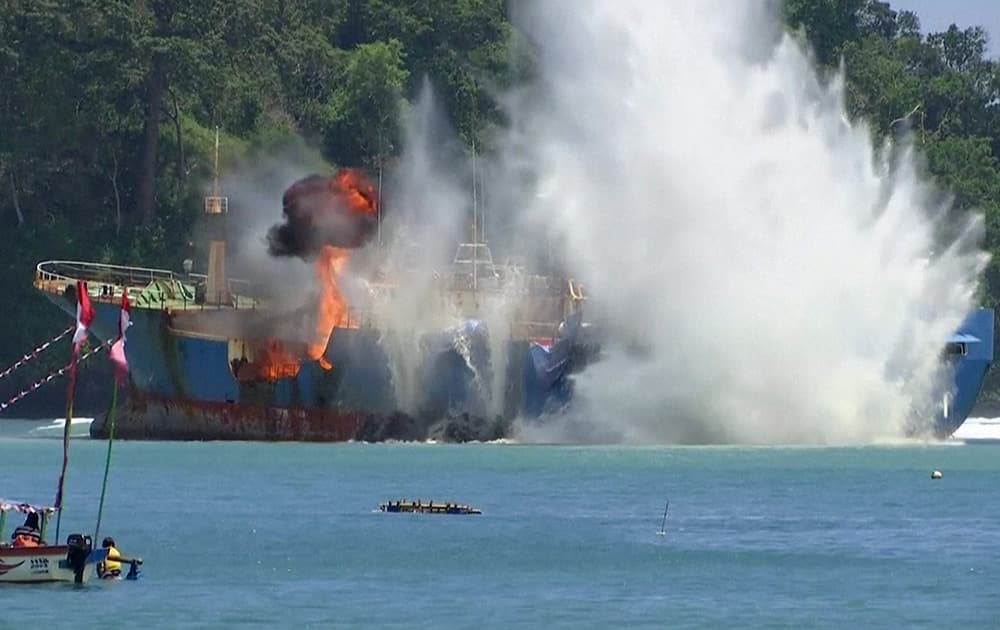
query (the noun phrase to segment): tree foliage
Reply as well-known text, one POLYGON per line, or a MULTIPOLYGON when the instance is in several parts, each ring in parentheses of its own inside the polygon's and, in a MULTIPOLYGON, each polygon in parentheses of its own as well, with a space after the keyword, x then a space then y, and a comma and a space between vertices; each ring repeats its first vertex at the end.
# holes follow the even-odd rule
MULTIPOLYGON (((238 151, 284 142, 296 134, 320 149, 330 163, 372 166, 399 151, 399 113, 425 76, 446 95, 449 114, 467 135, 491 118, 489 87, 500 83, 509 26, 500 0, 415 1, 335 0, 0 0, 0 252, 0 290, 4 291, 8 325, 0 329, 0 363, 6 367, 35 340, 44 340, 65 323, 65 317, 30 288, 33 269, 39 259, 82 259, 177 268, 179 251, 186 251, 211 171, 212 136, 216 127, 223 133, 223 161, 239 159, 238 151)), ((0 399, 39 375, 23 369, 21 377, 0 384, 0 399)), ((31 410, 32 398, 19 408, 31 410)))
MULTIPOLYGON (((399 113, 427 79, 435 86, 451 123, 466 143, 489 141, 485 130, 503 122, 494 95, 524 76, 530 65, 522 39, 510 22, 503 0, 0 0, 0 252, 0 290, 4 291, 8 325, 0 329, 0 368, 7 366, 34 340, 44 340, 66 320, 29 286, 37 259, 76 258, 174 268, 189 239, 211 171, 212 138, 217 127, 224 134, 224 161, 240 159, 239 152, 298 136, 319 149, 330 163, 374 166, 400 152, 399 113)), ((987 246, 995 255, 983 281, 982 302, 995 306, 1000 300, 1000 147, 1000 67, 986 56, 986 34, 980 27, 921 33, 918 16, 875 0, 783 0, 787 24, 810 42, 818 63, 829 72, 845 71, 849 114, 869 121, 874 134, 886 138, 912 128, 930 173, 954 195, 957 211, 973 209, 986 214, 987 246)))

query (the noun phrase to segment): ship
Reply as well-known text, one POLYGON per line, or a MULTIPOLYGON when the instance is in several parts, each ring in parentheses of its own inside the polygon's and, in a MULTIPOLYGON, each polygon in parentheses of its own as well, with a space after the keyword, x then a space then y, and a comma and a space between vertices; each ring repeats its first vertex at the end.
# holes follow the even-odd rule
MULTIPOLYGON (((318 302, 295 309, 271 299, 251 282, 228 277, 225 233, 228 199, 219 195, 217 177, 204 201, 204 231, 208 239, 207 274, 194 273, 191 260, 184 261, 184 272, 89 262, 53 260, 37 263, 33 286, 69 315, 75 316, 78 281, 83 281, 96 314, 89 330, 105 344, 117 336, 122 293, 128 294, 132 322, 127 343, 130 372, 129 394, 118 410, 115 434, 122 439, 301 441, 382 441, 387 440, 490 441, 509 437, 514 419, 547 417, 572 405, 574 373, 600 357, 600 337, 584 319, 585 293, 578 281, 559 275, 529 273, 523 264, 497 264, 474 219, 471 240, 458 244, 447 271, 400 268, 361 279, 363 290, 346 300, 339 282, 351 251, 365 247, 380 224, 379 197, 358 173, 347 169, 333 177, 309 176, 290 186, 282 200, 287 223, 269 232, 271 252, 313 261, 318 302), (402 303, 434 315, 413 331, 392 317, 402 303), (416 286, 428 287, 417 299, 407 289, 416 286)), ((993 310, 977 309, 943 345, 943 360, 953 376, 935 402, 934 433, 949 437, 971 412, 993 359, 993 310)), ((108 436, 106 413, 90 424, 92 438, 108 436)))
MULTIPOLYGON (((267 232, 268 252, 273 256, 295 256, 309 263, 314 271, 310 294, 301 304, 287 304, 253 282, 228 276, 227 235, 228 198, 219 194, 217 137, 215 174, 199 228, 207 243, 206 274, 193 273, 193 261, 185 259, 182 271, 54 259, 37 264, 33 286, 69 314, 75 314, 80 280, 96 313, 89 331, 104 343, 118 336, 119 306, 125 293, 132 311, 127 343, 130 378, 127 400, 118 406, 115 433, 121 439, 308 441, 437 440, 459 442, 507 438, 512 419, 552 410, 569 400, 568 374, 581 365, 583 353, 574 350, 582 329, 585 295, 578 282, 562 276, 531 273, 521 263, 496 263, 474 211, 471 240, 457 245, 448 269, 409 267, 390 261, 361 278, 345 272, 354 251, 374 247, 374 235, 382 236, 380 194, 358 169, 342 169, 332 176, 310 175, 290 185, 282 199, 284 221, 267 232), (418 327, 395 320, 400 307, 416 304, 425 315, 418 327)), ((108 432, 106 413, 91 424, 91 437, 105 437, 108 432)))
MULTIPOLYGON (((414 412, 402 409, 391 357, 384 344, 384 330, 354 311, 346 325, 334 329, 323 356, 333 366, 328 370, 313 361, 302 361, 293 372, 246 376, 246 367, 254 365, 252 352, 267 352, 259 341, 233 336, 233 331, 253 329, 252 322, 268 312, 258 300, 233 292, 225 303, 208 301, 200 288, 210 277, 154 269, 65 261, 48 261, 37 264, 34 286, 71 316, 75 313, 77 279, 84 279, 96 314, 90 330, 104 342, 116 337, 121 291, 127 291, 133 307, 128 349, 131 374, 130 396, 119 413, 116 435, 122 439, 308 441, 440 440, 458 442, 505 438, 514 418, 536 418, 565 407, 572 398, 571 373, 586 363, 576 358, 581 347, 592 345, 581 333, 584 295, 574 282, 539 278, 532 287, 535 318, 517 319, 503 342, 507 359, 500 382, 503 402, 491 416, 484 385, 492 380, 489 331, 483 321, 469 317, 457 325, 423 336, 417 388, 423 395, 414 412), (547 321, 534 321, 543 309, 549 313, 547 321)), ((942 357, 953 377, 935 405, 934 434, 943 440, 953 434, 971 413, 994 355, 994 310, 983 308, 972 311, 943 346, 942 357)), ((460 245, 456 265, 482 264, 496 280, 485 246, 460 245)), ((462 273, 449 293, 453 299, 483 297, 462 273)), ((90 426, 91 437, 107 437, 106 416, 98 416, 90 426)))
MULTIPOLYGON (((273 362, 274 339, 247 337, 245 333, 264 326, 272 311, 259 300, 236 292, 232 282, 225 301, 211 300, 211 275, 181 274, 166 270, 73 261, 47 261, 37 264, 34 286, 68 314, 75 313, 77 280, 84 280, 95 314, 89 330, 102 341, 115 339, 122 292, 127 292, 132 311, 127 346, 131 382, 127 402, 119 406, 116 435, 120 439, 362 441, 443 439, 449 441, 490 440, 503 438, 513 417, 537 414, 549 404, 549 395, 561 395, 571 368, 570 354, 582 325, 582 291, 570 280, 561 283, 547 277, 520 277, 520 310, 499 344, 506 363, 494 367, 492 334, 483 320, 463 316, 457 324, 421 336, 415 388, 420 394, 411 411, 403 409, 383 326, 361 308, 352 308, 345 322, 333 329, 320 361, 273 362)), ((501 289, 467 285, 464 274, 457 274, 443 294, 459 303, 499 297, 501 289)), ((470 265, 464 254, 471 251, 476 265, 489 269, 494 282, 499 276, 484 245, 460 245, 456 264, 470 265)), ((107 437, 106 416, 98 416, 90 426, 91 437, 107 437)))

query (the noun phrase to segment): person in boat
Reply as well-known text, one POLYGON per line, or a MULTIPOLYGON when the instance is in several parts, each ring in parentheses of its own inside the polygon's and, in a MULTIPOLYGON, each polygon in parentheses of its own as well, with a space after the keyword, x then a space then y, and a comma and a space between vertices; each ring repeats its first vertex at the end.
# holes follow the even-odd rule
POLYGON ((122 556, 115 546, 115 541, 111 536, 103 538, 102 547, 108 550, 105 560, 99 563, 97 568, 98 576, 103 579, 117 578, 121 576, 121 568, 123 563, 130 564, 142 564, 141 559, 133 559, 122 556))
POLYGON ((34 512, 30 512, 27 516, 24 524, 15 529, 12 535, 12 547, 36 547, 42 545, 38 514, 34 512))

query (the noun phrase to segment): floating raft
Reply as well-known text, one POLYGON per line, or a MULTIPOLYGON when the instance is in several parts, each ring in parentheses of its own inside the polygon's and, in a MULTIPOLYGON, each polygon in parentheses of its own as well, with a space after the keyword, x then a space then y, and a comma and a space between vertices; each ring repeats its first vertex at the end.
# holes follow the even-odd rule
POLYGON ((379 510, 383 512, 394 513, 414 513, 437 514, 460 514, 477 515, 483 513, 479 509, 466 505, 450 503, 434 503, 433 501, 425 503, 418 501, 397 501, 393 502, 387 502, 380 505, 379 510))

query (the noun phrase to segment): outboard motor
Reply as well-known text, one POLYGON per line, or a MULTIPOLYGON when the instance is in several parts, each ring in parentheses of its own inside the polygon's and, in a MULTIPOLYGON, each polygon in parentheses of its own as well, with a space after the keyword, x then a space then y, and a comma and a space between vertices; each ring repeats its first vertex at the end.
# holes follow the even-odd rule
POLYGON ((88 559, 93 548, 92 540, 90 536, 81 534, 70 534, 67 539, 68 552, 67 553, 67 563, 74 572, 74 582, 78 584, 82 583, 85 569, 88 559))
POLYGON ((141 576, 141 572, 137 567, 142 564, 142 559, 136 559, 131 562, 129 571, 125 578, 127 580, 137 580, 141 576))

